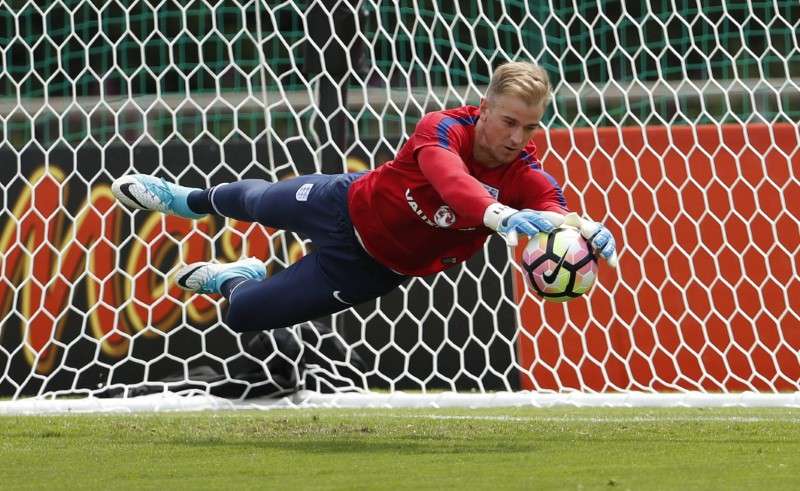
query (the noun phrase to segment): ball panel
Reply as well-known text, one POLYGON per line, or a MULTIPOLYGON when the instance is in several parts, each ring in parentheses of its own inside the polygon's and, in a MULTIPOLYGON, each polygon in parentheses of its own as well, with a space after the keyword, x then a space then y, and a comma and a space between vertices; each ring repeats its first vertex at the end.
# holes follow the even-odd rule
POLYGON ((550 242, 552 243, 550 250, 560 258, 561 257, 568 252, 575 242, 573 235, 569 229, 557 229, 549 235, 553 238, 550 242))
POLYGON ((586 292, 591 289, 595 282, 596 278, 596 272, 592 270, 585 271, 575 271, 575 284, 573 288, 573 291, 581 294, 586 292))
POLYGON ((532 237, 523 251, 522 259, 524 264, 533 264, 541 255, 541 253, 547 250, 547 246, 549 234, 539 233, 532 237))
POLYGON ((564 227, 555 230, 548 234, 541 233, 531 238, 522 255, 523 268, 526 272, 525 279, 529 288, 547 301, 563 302, 579 296, 589 290, 596 280, 597 262, 588 244, 576 228, 564 227))

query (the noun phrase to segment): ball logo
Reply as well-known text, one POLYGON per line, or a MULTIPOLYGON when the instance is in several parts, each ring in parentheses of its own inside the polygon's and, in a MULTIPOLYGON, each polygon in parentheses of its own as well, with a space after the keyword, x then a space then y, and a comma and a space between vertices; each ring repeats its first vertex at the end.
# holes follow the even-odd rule
POLYGON ((562 255, 555 268, 553 271, 546 271, 542 276, 543 280, 548 284, 552 283, 555 281, 562 266, 563 265, 568 253, 571 245, 566 252, 562 255))
POLYGON ((449 227, 455 223, 456 217, 454 213, 450 207, 446 205, 442 205, 436 212, 434 216, 434 220, 436 224, 440 227, 445 228, 449 227))

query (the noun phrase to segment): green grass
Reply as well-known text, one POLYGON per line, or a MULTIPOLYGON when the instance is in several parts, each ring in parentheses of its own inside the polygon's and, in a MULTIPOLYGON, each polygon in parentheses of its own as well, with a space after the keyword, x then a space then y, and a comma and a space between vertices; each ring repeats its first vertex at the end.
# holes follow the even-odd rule
POLYGON ((96 488, 360 489, 796 489, 800 472, 800 410, 690 409, 503 409, 481 410, 278 410, 274 411, 127 415, 0 417, 0 488, 96 488))

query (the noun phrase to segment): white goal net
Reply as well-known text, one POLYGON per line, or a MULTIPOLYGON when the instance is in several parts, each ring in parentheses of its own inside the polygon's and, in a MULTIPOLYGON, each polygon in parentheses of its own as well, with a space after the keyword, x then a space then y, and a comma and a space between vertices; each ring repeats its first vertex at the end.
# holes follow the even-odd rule
POLYGON ((274 0, 0 1, 0 398, 96 396, 117 399, 167 391, 243 400, 304 390, 322 393, 593 393, 793 393, 800 389, 800 141, 800 3, 783 1, 717 2, 488 2, 274 0), (110 182, 130 172, 148 173, 202 187, 244 178, 281 179, 314 172, 333 173, 373 168, 390 159, 425 112, 479 102, 494 66, 509 59, 534 59, 549 71, 556 93, 536 140, 544 168, 562 184, 570 207, 609 225, 620 246, 620 269, 603 268, 591 294, 564 304, 546 304, 525 290, 515 261, 497 237, 469 262, 437 276, 417 279, 383 298, 324 319, 267 333, 235 334, 220 321, 224 300, 185 294, 169 280, 181 262, 259 256, 273 273, 299 259, 310 245, 303 237, 246 223, 209 218, 195 222, 123 209, 110 195, 110 182))

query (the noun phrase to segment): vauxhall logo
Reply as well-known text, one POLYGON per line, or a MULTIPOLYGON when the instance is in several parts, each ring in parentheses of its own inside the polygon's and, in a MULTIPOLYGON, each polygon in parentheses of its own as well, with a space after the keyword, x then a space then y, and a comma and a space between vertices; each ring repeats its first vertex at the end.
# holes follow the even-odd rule
POLYGON ((411 193, 411 189, 406 189, 405 195, 407 202, 414 213, 427 224, 433 227, 438 227, 438 225, 429 218, 422 210, 414 199, 411 193))
POLYGON ((430 219, 421 208, 413 197, 410 189, 406 189, 405 195, 407 202, 414 213, 423 221, 430 226, 440 228, 447 228, 453 225, 456 220, 456 216, 452 209, 449 206, 445 205, 440 206, 435 213, 434 220, 430 219))

